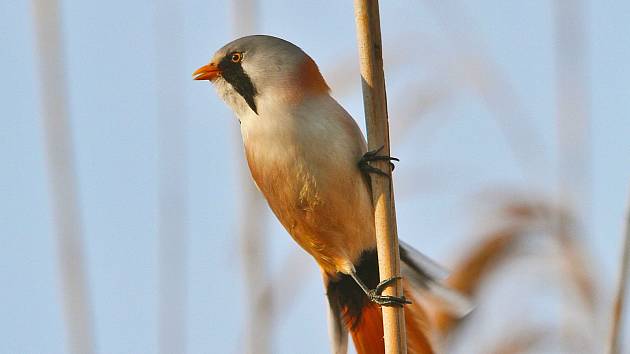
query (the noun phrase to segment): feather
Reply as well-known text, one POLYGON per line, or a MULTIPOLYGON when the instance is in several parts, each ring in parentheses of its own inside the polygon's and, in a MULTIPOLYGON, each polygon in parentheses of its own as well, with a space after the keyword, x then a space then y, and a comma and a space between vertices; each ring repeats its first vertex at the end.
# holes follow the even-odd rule
MULTIPOLYGON (((405 307, 405 323, 407 334, 407 353, 412 354, 434 354, 433 346, 431 342, 431 331, 429 321, 426 314, 419 301, 417 301, 412 289, 410 289, 406 282, 403 286, 405 295, 414 302, 405 307)), ((367 303, 362 309, 361 318, 360 322, 350 330, 358 354, 383 354, 385 351, 384 346, 382 313, 378 305, 371 303, 367 303)))
POLYGON ((399 241, 400 245, 401 271, 404 278, 408 280, 412 287, 427 294, 439 303, 446 307, 447 310, 458 317, 462 317, 468 314, 474 307, 470 300, 465 296, 441 283, 449 273, 445 269, 425 255, 416 250, 406 243, 399 241))
POLYGON ((419 273, 422 273, 433 279, 440 280, 444 280, 449 274, 448 270, 434 261, 405 242, 399 239, 401 261, 408 265, 419 273))
MULTIPOLYGON (((344 326, 342 311, 339 307, 337 302, 330 299, 330 296, 327 296, 328 308, 327 316, 328 322, 328 330, 331 349, 331 353, 336 354, 346 354, 348 346, 348 331, 345 325, 344 326)), ((326 284, 329 280, 325 279, 324 283, 326 284)))

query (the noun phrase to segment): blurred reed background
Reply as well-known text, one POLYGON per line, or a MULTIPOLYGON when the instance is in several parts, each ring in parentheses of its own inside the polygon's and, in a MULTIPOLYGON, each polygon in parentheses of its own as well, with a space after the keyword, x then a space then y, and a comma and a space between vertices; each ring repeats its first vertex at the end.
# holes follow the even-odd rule
MULTIPOLYGON (((237 122, 208 85, 192 81, 189 75, 227 41, 253 32, 277 35, 298 44, 317 61, 335 96, 364 127, 352 3, 278 0, 92 2, 37 0, 30 2, 3 2, 0 6, 3 79, 1 86, 0 158, 2 162, 0 214, 0 285, 0 353, 323 353, 328 351, 323 290, 315 264, 295 245, 273 217, 250 180, 242 154, 237 122)), ((393 152, 401 161, 395 172, 400 237, 454 271, 447 281, 474 299, 478 308, 464 320, 454 320, 427 299, 443 353, 621 353, 630 349, 623 307, 627 277, 628 241, 622 248, 630 181, 630 69, 630 3, 619 1, 470 2, 425 0, 380 3, 393 152)))

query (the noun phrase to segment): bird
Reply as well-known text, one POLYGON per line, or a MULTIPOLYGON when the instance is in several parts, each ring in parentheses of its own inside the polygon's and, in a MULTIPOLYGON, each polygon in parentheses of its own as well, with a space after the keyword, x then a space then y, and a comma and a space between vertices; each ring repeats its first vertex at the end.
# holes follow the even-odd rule
POLYGON ((283 39, 266 35, 251 35, 234 40, 218 50, 207 64, 194 71, 192 79, 210 81, 219 95, 232 110, 238 119, 246 158, 253 180, 277 218, 297 244, 314 258, 321 271, 328 304, 328 318, 331 349, 334 354, 347 353, 349 333, 359 354, 384 354, 381 306, 405 306, 405 320, 409 353, 434 353, 434 346, 426 313, 418 301, 420 291, 424 290, 448 304, 456 312, 464 314, 469 311, 470 305, 467 299, 441 283, 445 272, 439 265, 406 243, 400 242, 401 267, 404 297, 384 296, 381 291, 392 283, 394 278, 379 283, 379 278, 370 175, 385 173, 369 164, 372 160, 398 160, 378 154, 380 150, 368 151, 364 136, 355 120, 331 95, 329 87, 314 60, 296 45, 283 39))

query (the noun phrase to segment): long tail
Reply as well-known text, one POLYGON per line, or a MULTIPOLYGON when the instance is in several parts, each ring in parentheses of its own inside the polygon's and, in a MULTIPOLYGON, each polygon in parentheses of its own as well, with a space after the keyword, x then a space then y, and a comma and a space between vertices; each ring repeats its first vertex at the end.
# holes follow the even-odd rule
MULTIPOLYGON (((381 308, 370 301, 351 276, 339 273, 331 277, 325 274, 325 281, 329 303, 329 327, 333 354, 345 354, 347 349, 347 333, 351 334, 358 354, 384 354, 382 315, 381 308)), ((431 343, 434 332, 419 297, 427 294, 439 299, 460 315, 469 311, 471 306, 463 296, 442 285, 440 281, 443 276, 441 269, 426 257, 406 244, 402 243, 400 251, 402 266, 404 296, 411 300, 412 304, 404 306, 408 353, 415 354, 434 354, 431 343)), ((364 253, 355 266, 358 278, 362 279, 369 288, 374 288, 379 282, 378 262, 376 250, 371 250, 364 253)))
MULTIPOLYGON (((384 354, 384 347, 382 317, 382 313, 380 307, 374 303, 370 303, 363 307, 361 314, 361 319, 355 326, 350 328, 350 332, 358 354, 384 354)), ((405 283, 403 286, 405 296, 411 300, 413 304, 405 306, 405 320, 407 335, 408 354, 434 354, 431 343, 429 324, 427 316, 417 300, 411 288, 405 283)))

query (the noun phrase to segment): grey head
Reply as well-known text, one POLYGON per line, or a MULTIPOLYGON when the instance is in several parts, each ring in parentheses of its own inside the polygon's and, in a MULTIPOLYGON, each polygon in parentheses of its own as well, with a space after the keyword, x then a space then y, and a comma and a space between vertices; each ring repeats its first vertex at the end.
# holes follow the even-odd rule
POLYGON ((215 86, 219 94, 238 114, 249 109, 255 114, 259 114, 260 102, 266 97, 273 97, 276 102, 283 101, 290 104, 301 97, 307 92, 328 92, 328 88, 315 63, 304 51, 297 46, 285 40, 276 37, 264 35, 253 35, 237 39, 225 45, 215 53, 209 64, 202 67, 193 74, 195 80, 210 80, 215 86))

